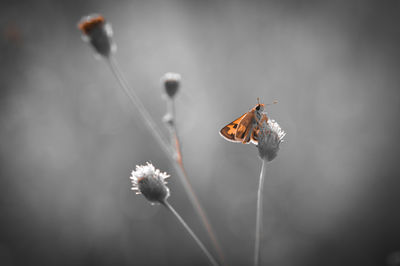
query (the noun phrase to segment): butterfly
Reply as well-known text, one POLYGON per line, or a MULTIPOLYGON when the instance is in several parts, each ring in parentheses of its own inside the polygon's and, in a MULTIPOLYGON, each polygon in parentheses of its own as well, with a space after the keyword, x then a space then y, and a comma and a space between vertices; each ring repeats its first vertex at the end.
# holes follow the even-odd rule
POLYGON ((250 142, 257 145, 258 144, 259 128, 259 124, 265 121, 266 123, 268 120, 267 114, 263 113, 265 105, 259 103, 249 111, 238 118, 224 127, 220 131, 220 135, 227 140, 233 142, 247 144, 250 142))

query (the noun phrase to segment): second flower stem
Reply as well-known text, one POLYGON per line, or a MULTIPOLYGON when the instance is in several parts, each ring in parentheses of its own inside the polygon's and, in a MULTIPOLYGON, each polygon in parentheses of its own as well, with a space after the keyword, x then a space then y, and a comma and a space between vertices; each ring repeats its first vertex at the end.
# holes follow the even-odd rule
POLYGON ((210 261, 213 266, 220 266, 214 258, 201 241, 187 224, 175 209, 165 200, 166 201, 161 202, 178 220, 188 232, 198 245, 205 254, 210 261))
POLYGON ((260 263, 260 245, 262 233, 263 203, 263 193, 265 174, 265 170, 267 162, 267 160, 266 159, 262 159, 262 165, 259 180, 259 184, 257 196, 257 206, 256 219, 255 240, 254 261, 254 266, 258 266, 260 263))
POLYGON ((175 152, 175 156, 176 164, 174 164, 176 171, 182 175, 180 176, 185 187, 189 191, 188 193, 191 201, 203 224, 214 248, 219 258, 222 265, 226 265, 225 257, 221 248, 211 225, 198 199, 197 198, 189 181, 188 176, 183 163, 183 158, 181 149, 180 142, 177 130, 176 121, 175 102, 173 98, 169 98, 167 101, 167 105, 168 111, 172 117, 173 120, 172 125, 168 126, 170 132, 172 148, 175 152), (178 164, 180 169, 176 169, 178 164))

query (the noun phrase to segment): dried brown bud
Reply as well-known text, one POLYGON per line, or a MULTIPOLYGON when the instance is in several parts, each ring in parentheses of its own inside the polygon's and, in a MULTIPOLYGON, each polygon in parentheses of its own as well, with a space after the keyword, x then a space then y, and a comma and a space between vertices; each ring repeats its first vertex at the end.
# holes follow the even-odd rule
POLYGON ((77 27, 82 31, 83 35, 83 39, 91 44, 97 53, 105 57, 109 57, 111 53, 115 51, 116 47, 112 39, 112 29, 110 24, 106 22, 103 16, 94 14, 95 15, 90 15, 82 18, 77 27))

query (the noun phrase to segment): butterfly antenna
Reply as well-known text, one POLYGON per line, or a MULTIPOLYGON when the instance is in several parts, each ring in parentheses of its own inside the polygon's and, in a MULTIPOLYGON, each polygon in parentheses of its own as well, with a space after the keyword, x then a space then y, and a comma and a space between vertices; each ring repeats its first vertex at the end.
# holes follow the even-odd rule
POLYGON ((276 100, 275 99, 272 103, 264 104, 268 106, 271 105, 277 104, 279 102, 276 100))

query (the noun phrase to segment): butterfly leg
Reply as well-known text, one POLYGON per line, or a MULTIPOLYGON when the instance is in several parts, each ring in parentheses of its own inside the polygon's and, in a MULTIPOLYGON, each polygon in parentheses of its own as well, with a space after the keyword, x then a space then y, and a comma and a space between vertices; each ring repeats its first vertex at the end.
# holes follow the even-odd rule
POLYGON ((261 120, 260 118, 257 124, 259 125, 261 125, 265 122, 266 124, 268 122, 268 118, 264 113, 261 118, 261 120))

